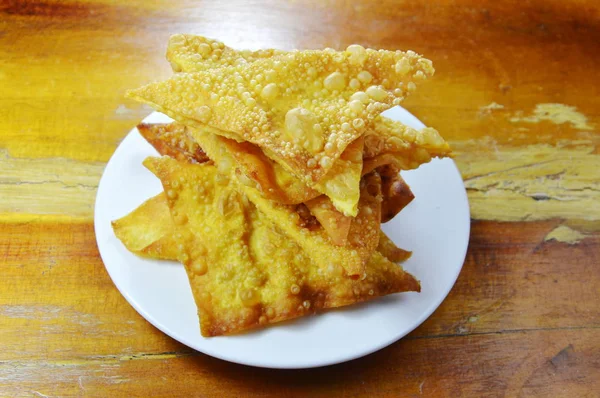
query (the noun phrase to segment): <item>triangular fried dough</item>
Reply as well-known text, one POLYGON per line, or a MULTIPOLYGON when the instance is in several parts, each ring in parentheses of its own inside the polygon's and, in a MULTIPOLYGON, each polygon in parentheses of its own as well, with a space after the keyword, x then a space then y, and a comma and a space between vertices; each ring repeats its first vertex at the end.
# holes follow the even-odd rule
POLYGON ((418 130, 409 127, 400 122, 379 116, 376 121, 372 130, 365 134, 364 153, 365 160, 379 157, 377 156, 392 154, 396 159, 395 163, 403 170, 415 169, 421 165, 428 162, 434 157, 445 157, 451 155, 451 149, 449 145, 440 135, 435 129, 428 127, 418 130))
MULTIPOLYGON (((233 140, 194 128, 191 133, 216 163, 221 171, 228 176, 234 173, 235 177, 241 184, 257 189, 265 199, 284 204, 294 204, 293 200, 302 200, 321 224, 325 232, 334 245, 345 246, 351 222, 351 217, 345 216, 335 208, 331 200, 323 195, 315 197, 316 192, 307 187, 299 180, 284 170, 276 163, 262 157, 260 149, 249 143, 238 143, 233 140), (236 167, 240 168, 231 170, 236 167)), ((346 163, 348 168, 355 168, 353 172, 345 175, 352 175, 357 171, 354 165, 357 156, 362 156, 361 137, 356 142, 350 145, 346 151, 350 154, 347 159, 345 154, 339 160, 340 164, 346 163)), ((293 207, 289 207, 290 212, 297 211, 293 207)), ((338 182, 334 178, 332 182, 338 182)))
MULTIPOLYGON (((288 172, 281 166, 267 157, 258 146, 247 142, 240 142, 213 134, 206 133, 207 137, 197 136, 193 137, 193 130, 177 122, 166 124, 142 124, 144 131, 173 133, 178 135, 182 131, 200 148, 200 144, 207 148, 206 151, 217 164, 221 164, 221 168, 233 166, 239 180, 257 187, 267 199, 286 204, 298 204, 319 196, 319 192, 312 189, 288 172)), ((161 153, 176 158, 169 153, 161 153)))
POLYGON ((383 199, 381 205, 381 209, 382 215, 381 222, 384 223, 392 219, 415 198, 408 185, 401 176, 399 168, 396 166, 391 164, 387 164, 376 169, 380 175, 382 180, 382 195, 383 199))
MULTIPOLYGON (((378 194, 379 198, 377 203, 367 203, 368 192, 364 194, 365 198, 362 202, 363 207, 371 205, 372 209, 368 210, 369 214, 360 214, 351 222, 362 226, 357 228, 355 233, 359 236, 343 247, 339 247, 330 240, 326 230, 320 226, 312 231, 302 227, 294 205, 284 205, 271 201, 261 194, 260 189, 252 180, 237 178, 241 182, 240 186, 262 211, 275 218, 274 223, 281 222, 280 228, 293 234, 292 239, 297 239, 305 250, 310 246, 315 246, 312 253, 316 256, 324 256, 332 261, 338 262, 345 268, 349 275, 360 275, 365 261, 369 258, 370 252, 376 248, 376 241, 373 246, 373 236, 377 233, 369 234, 364 233, 378 230, 380 221, 381 197, 380 187, 378 194)), ((193 137, 197 140, 207 153, 215 162, 221 172, 230 178, 235 172, 232 154, 219 142, 221 138, 210 133, 206 133, 199 130, 192 130, 193 137)), ((359 211, 362 203, 359 201, 359 211)))
POLYGON ((405 261, 412 256, 412 252, 402 249, 396 246, 392 240, 384 233, 380 231, 380 238, 377 250, 379 252, 389 260, 396 263, 405 261))
POLYGON ((275 55, 282 55, 284 51, 271 49, 252 51, 245 50, 237 51, 226 46, 221 42, 200 36, 185 34, 175 34, 170 37, 167 48, 167 59, 175 72, 193 72, 248 63, 264 58, 269 58, 275 55))
POLYGON ((322 195, 318 197, 305 202, 305 204, 318 221, 334 244, 340 246, 346 246, 352 218, 344 215, 340 212, 336 210, 331 201, 326 196, 322 195))
POLYGON ((392 106, 397 104, 415 87, 415 82, 433 74, 431 62, 412 52, 377 51, 351 45, 345 52, 309 50, 261 59, 254 62, 214 70, 177 74, 167 81, 151 84, 129 92, 128 96, 149 104, 187 125, 194 127, 210 126, 216 129, 215 133, 251 142, 261 147, 266 154, 310 186, 324 177, 347 146, 362 134, 376 116, 392 106))
POLYGON ((335 162, 331 170, 318 182, 313 186, 316 190, 326 195, 331 201, 334 207, 346 216, 356 217, 358 209, 358 202, 360 194, 359 187, 363 164, 363 151, 364 141, 363 137, 360 137, 349 144, 339 158, 335 162))
MULTIPOLYGON (((176 72, 194 72, 213 69, 248 63, 286 53, 278 50, 237 51, 217 41, 199 36, 191 35, 177 34, 170 37, 167 53, 167 57, 176 72), (207 52, 208 45, 215 50, 207 52)), ((348 146, 323 179, 315 184, 314 188, 319 192, 326 195, 330 198, 337 209, 347 215, 355 216, 359 193, 358 185, 362 166, 362 141, 348 146), (354 156, 360 146, 360 156, 354 156)), ((234 148, 230 148, 233 156, 236 149, 248 149, 257 154, 252 158, 248 157, 240 160, 260 160, 260 162, 252 162, 249 166, 253 166, 255 173, 245 173, 246 176, 261 178, 256 180, 263 188, 262 193, 266 192, 264 185, 268 169, 280 167, 277 163, 273 162, 276 166, 271 166, 264 160, 268 159, 262 152, 258 155, 259 148, 254 149, 251 143, 239 143, 234 140, 228 140, 234 148), (241 148, 235 148, 237 143, 241 148)), ((276 176, 282 177, 288 188, 298 188, 298 181, 293 184, 288 183, 295 177, 281 172, 285 170, 277 170, 276 176)), ((310 198, 295 202, 289 200, 297 197, 296 191, 287 192, 283 190, 287 200, 276 200, 282 203, 299 203, 304 202, 310 198)), ((310 193, 311 189, 304 184, 306 192, 310 193)), ((279 190, 274 190, 276 196, 279 190)))
POLYGON ((116 236, 121 240, 128 250, 140 256, 157 259, 172 260, 177 260, 177 251, 175 241, 173 237, 174 231, 174 227, 169 210, 165 195, 162 193, 150 199, 149 199, 137 208, 127 215, 111 223, 116 236))
POLYGON ((156 124, 140 123, 137 128, 142 137, 156 149, 159 154, 169 156, 177 160, 193 163, 203 163, 210 160, 206 155, 202 149, 188 133, 186 128, 182 125, 174 123, 168 124, 156 124))
MULTIPOLYGON (((175 227, 171 218, 167 200, 165 195, 162 191, 160 194, 146 201, 129 214, 112 223, 115 234, 130 251, 138 255, 149 258, 161 260, 178 260, 177 243, 174 236, 175 232, 175 227)), ((398 254, 411 253, 397 247, 386 237, 381 237, 377 250, 392 262, 402 261, 398 258, 408 258, 398 254)), ((345 229, 345 242, 349 231, 351 218, 343 216, 345 225, 339 228, 345 229)), ((299 217, 304 217, 299 211, 299 217)), ((324 196, 319 197, 326 200, 324 196)))
POLYGON ((160 178, 166 192, 172 217, 175 222, 176 238, 181 245, 180 259, 184 262, 199 312, 202 335, 207 336, 230 334, 310 314, 322 309, 348 305, 391 293, 403 291, 421 291, 417 280, 377 252, 373 252, 366 266, 363 278, 355 280, 346 277, 342 268, 336 263, 314 262, 292 241, 275 226, 226 180, 222 180, 214 166, 186 164, 165 157, 147 159, 144 164, 160 178))
POLYGON ((375 173, 365 176, 361 182, 361 193, 358 208, 358 216, 352 218, 346 246, 338 246, 331 241, 322 226, 313 230, 302 227, 299 222, 299 218, 293 206, 287 206, 271 202, 265 199, 252 187, 242 186, 247 196, 256 206, 262 212, 279 228, 293 240, 317 262, 323 262, 341 265, 348 275, 352 277, 357 277, 362 275, 365 263, 377 247, 380 221, 381 181, 379 175, 375 173))
MULTIPOLYGON (((356 216, 359 196, 358 186, 361 176, 363 139, 361 137, 348 146, 331 171, 331 178, 327 176, 315 185, 316 191, 310 188, 275 162, 266 157, 258 147, 253 144, 246 142, 239 143, 234 140, 219 136, 205 129, 190 129, 190 133, 216 163, 222 167, 237 167, 236 176, 243 183, 257 188, 263 195, 267 199, 286 204, 295 204, 308 201, 318 196, 320 191, 325 191, 338 200, 330 200, 337 209, 331 209, 339 213, 339 208, 348 210, 349 215, 356 216), (356 192, 350 187, 357 186, 356 192)), ((337 213, 334 217, 341 217, 337 213)))
MULTIPOLYGON (((429 161, 424 151, 428 152, 429 158, 449 156, 451 149, 435 129, 429 128, 418 131, 407 126, 400 122, 392 120, 380 115, 374 120, 373 127, 366 132, 367 140, 364 148, 365 158, 372 158, 383 153, 396 153, 399 158, 395 163, 404 165, 404 169, 414 169, 424 162, 429 161), (399 155, 409 153, 411 158, 403 158, 399 155)), ((237 51, 224 45, 223 43, 199 36, 189 35, 173 35, 169 43, 168 57, 172 64, 181 66, 175 72, 193 72, 219 68, 240 63, 250 63, 262 58, 285 54, 283 51, 269 50, 248 51, 244 50, 237 51), (200 46, 210 45, 222 50, 212 52, 200 51, 200 46)), ((372 170, 367 170, 364 174, 372 170)))

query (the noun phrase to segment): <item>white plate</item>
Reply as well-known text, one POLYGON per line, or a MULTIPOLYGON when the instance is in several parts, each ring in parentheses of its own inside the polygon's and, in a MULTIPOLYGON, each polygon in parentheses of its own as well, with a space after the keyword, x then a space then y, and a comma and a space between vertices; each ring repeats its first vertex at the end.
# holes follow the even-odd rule
MULTIPOLYGON (((462 179, 452 159, 435 160, 403 175, 417 198, 396 217, 382 227, 398 246, 414 251, 413 256, 402 266, 421 281, 422 293, 400 293, 341 310, 328 312, 237 336, 204 338, 200 335, 199 322, 191 290, 183 267, 176 263, 143 259, 129 252, 114 235, 110 222, 127 214, 144 201, 162 190, 159 180, 141 165, 147 156, 156 154, 155 150, 133 129, 119 146, 108 163, 99 185, 95 208, 95 228, 98 247, 107 270, 118 289, 132 306, 151 323, 169 336, 203 353, 232 362, 269 368, 310 368, 344 362, 372 353, 400 339, 419 325, 439 306, 454 284, 465 258, 470 228, 469 206, 462 179)), ((396 107, 385 114, 415 128, 422 128, 423 124, 406 110, 396 107)), ((144 122, 169 122, 169 117, 154 112, 144 122)))

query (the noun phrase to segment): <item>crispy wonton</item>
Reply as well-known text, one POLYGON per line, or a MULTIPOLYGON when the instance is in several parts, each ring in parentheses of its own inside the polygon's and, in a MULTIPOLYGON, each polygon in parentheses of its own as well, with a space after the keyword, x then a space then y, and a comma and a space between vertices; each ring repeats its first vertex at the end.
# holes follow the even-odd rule
POLYGON ((172 222, 164 192, 146 201, 133 211, 127 215, 111 223, 115 234, 128 250, 140 256, 158 259, 171 260, 177 260, 177 253, 175 241, 173 237, 174 231, 174 226, 172 222))
POLYGON ((292 240, 251 203, 221 175, 214 166, 186 164, 164 157, 147 159, 144 164, 161 179, 176 228, 175 237, 179 244, 179 259, 184 263, 199 312, 202 335, 207 336, 229 334, 313 313, 321 309, 344 306, 400 291, 420 291, 420 286, 416 279, 375 251, 371 255, 360 280, 349 279, 339 264, 323 261, 315 262, 292 240))
MULTIPOLYGON (((415 82, 433 74, 431 62, 411 52, 376 51, 355 46, 343 52, 311 50, 259 59, 254 62, 219 69, 219 74, 211 70, 178 74, 164 82, 152 84, 129 92, 129 96, 149 104, 187 125, 200 128, 206 126, 213 128, 213 133, 256 144, 269 156, 311 187, 325 177, 350 143, 362 135, 379 113, 400 102, 414 86, 415 82)), ((338 209, 351 216, 355 216, 355 207, 349 211, 336 205, 337 197, 328 194, 338 209)))
POLYGON ((178 160, 193 163, 203 163, 210 160, 195 140, 189 135, 185 126, 176 123, 166 124, 154 124, 142 123, 136 126, 142 137, 156 149, 160 155, 166 155, 178 160))

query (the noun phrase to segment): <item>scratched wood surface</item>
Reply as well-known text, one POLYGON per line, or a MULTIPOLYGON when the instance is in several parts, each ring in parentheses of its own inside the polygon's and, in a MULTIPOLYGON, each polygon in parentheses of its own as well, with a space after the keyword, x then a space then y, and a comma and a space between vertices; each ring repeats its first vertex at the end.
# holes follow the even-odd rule
POLYGON ((389 1, 240 1, 218 2, 179 0, 154 2, 7 0, 0 2, 0 107, 4 119, 0 127, 0 396, 413 396, 597 396, 600 389, 600 110, 600 4, 592 0, 566 1, 437 0, 429 2, 389 1), (93 203, 103 167, 122 138, 150 109, 122 99, 125 90, 171 74, 164 53, 168 35, 179 32, 205 34, 237 47, 341 48, 351 43, 390 49, 412 49, 433 59, 437 76, 404 104, 427 124, 434 126, 452 143, 469 195, 473 221, 469 250, 463 271, 448 298, 424 324, 402 340, 370 356, 340 365, 304 371, 275 371, 230 364, 193 351, 159 332, 134 311, 114 287, 98 255, 93 229, 93 203))

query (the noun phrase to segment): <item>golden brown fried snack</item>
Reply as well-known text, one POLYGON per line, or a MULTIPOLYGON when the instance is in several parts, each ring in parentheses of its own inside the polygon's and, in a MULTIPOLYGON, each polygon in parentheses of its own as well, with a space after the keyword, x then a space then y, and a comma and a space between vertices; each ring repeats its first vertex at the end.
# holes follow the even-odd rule
POLYGON ((257 191, 251 187, 241 186, 247 196, 268 219, 293 240, 316 262, 327 262, 341 265, 348 275, 352 277, 358 277, 362 275, 366 261, 370 258, 371 254, 377 247, 381 215, 380 210, 381 197, 380 178, 375 172, 361 179, 361 191, 357 217, 352 218, 346 245, 338 246, 333 243, 322 226, 318 229, 310 230, 302 227, 294 206, 281 205, 267 200, 257 191))
POLYGON ((451 149, 449 145, 439 134, 435 129, 428 127, 418 130, 409 127, 400 122, 381 116, 377 117, 372 130, 365 134, 365 142, 364 159, 370 159, 375 158, 381 155, 392 154, 395 156, 400 167, 403 170, 415 169, 421 164, 429 162, 432 157, 445 157, 451 155, 451 149))
POLYGON ((170 37, 167 48, 167 59, 170 63, 174 72, 194 72, 222 67, 235 66, 241 64, 253 62, 259 59, 268 58, 286 53, 284 51, 271 49, 252 51, 246 50, 238 51, 226 46, 221 42, 200 36, 185 34, 175 34, 170 37))
MULTIPOLYGON (((259 190, 266 198, 285 204, 296 204, 308 201, 320 195, 319 191, 315 191, 270 159, 255 145, 248 142, 240 142, 212 134, 207 137, 203 137, 196 134, 196 138, 208 148, 212 148, 212 158, 218 162, 225 158, 230 158, 234 160, 232 166, 237 167, 236 174, 239 179, 249 183, 248 179, 255 181, 259 190), (222 154, 222 148, 226 149, 227 154, 222 154)), ((358 191, 356 194, 349 188, 358 184, 361 175, 363 139, 359 138, 347 148, 331 170, 331 177, 327 176, 316 185, 321 191, 330 192, 335 192, 339 203, 342 207, 351 209, 356 206, 358 191)), ((200 147, 192 136, 192 129, 178 123, 172 123, 168 125, 158 124, 142 124, 142 129, 147 135, 154 134, 162 134, 176 132, 190 138, 199 149, 200 147)), ((162 154, 166 154, 178 158, 169 154, 158 151, 162 154)))
POLYGON ((178 123, 162 124, 156 124, 140 123, 137 128, 141 135, 157 150, 159 154, 169 156, 177 160, 193 163, 203 163, 210 160, 206 155, 202 149, 188 133, 186 127, 178 123))
POLYGON ((237 188, 221 177, 214 166, 184 164, 165 158, 147 158, 145 165, 160 178, 166 192, 176 231, 175 235, 182 248, 179 256, 186 269, 200 316, 201 332, 205 337, 234 333, 313 313, 321 309, 348 305, 395 292, 421 290, 418 281, 375 251, 366 265, 362 280, 353 280, 344 276, 344 270, 336 263, 314 262, 291 240, 269 221, 267 217, 244 198, 237 188))
MULTIPOLYGON (((305 192, 302 188, 303 183, 285 171, 274 162, 261 156, 261 151, 250 156, 241 148, 254 145, 249 143, 238 143, 232 140, 207 132, 195 129, 190 129, 194 137, 205 149, 209 155, 217 164, 221 172, 227 175, 233 174, 237 180, 246 186, 257 189, 265 199, 284 198, 302 199, 323 227, 324 231, 335 245, 342 246, 346 245, 351 219, 338 211, 327 197, 322 195, 315 198, 314 191, 307 187, 305 192), (266 177, 272 176, 275 178, 268 178, 256 177, 262 171, 266 177), (248 178, 248 173, 254 173, 252 179, 248 178), (297 191, 297 196, 291 196, 297 191), (255 184, 256 180, 262 183, 255 184)), ((362 139, 358 139, 350 145, 339 160, 340 164, 346 164, 350 171, 347 175, 360 174, 360 165, 356 166, 356 159, 362 157, 362 139)), ((299 208, 289 207, 292 212, 299 208)), ((277 202, 285 204, 284 200, 276 200, 277 202)), ((319 229, 319 225, 315 225, 315 230, 319 229)), ((333 183, 331 187, 337 187, 333 183)))
POLYGON ((129 96, 152 105, 187 125, 194 127, 211 126, 214 133, 259 145, 265 153, 311 187, 325 176, 348 145, 361 135, 371 124, 371 120, 381 112, 396 104, 414 88, 414 82, 433 74, 431 62, 412 53, 366 50, 359 46, 352 46, 343 52, 310 50, 261 59, 251 63, 218 69, 219 73, 208 71, 178 74, 168 81, 149 85, 129 92, 129 96))
POLYGON ((330 200, 326 196, 322 195, 310 200, 305 203, 306 206, 315 217, 323 228, 333 243, 338 246, 345 246, 348 241, 348 236, 350 229, 352 218, 344 215, 335 208, 330 200))
MULTIPOLYGON (((164 192, 145 202, 129 214, 118 220, 112 222, 115 234, 130 251, 140 256, 162 260, 177 260, 178 252, 176 248, 177 244, 174 237, 174 225, 171 218, 166 197, 164 192)), ((380 238, 377 250, 392 262, 403 261, 402 253, 411 253, 397 247, 385 235, 380 238)), ((296 207, 302 227, 311 230, 319 228, 319 224, 303 203, 296 207)), ((348 226, 341 227, 346 229, 345 237, 346 242, 349 229, 351 218, 344 217, 348 222, 348 226)))
POLYGON ((392 219, 405 207, 414 199, 414 195, 400 174, 400 170, 397 166, 390 164, 381 166, 376 169, 380 175, 382 180, 382 195, 383 199, 381 205, 382 218, 380 222, 384 223, 392 219))
POLYGON ((128 250, 138 255, 156 259, 173 260, 177 260, 177 253, 175 241, 173 237, 174 232, 174 228, 164 192, 150 199, 149 199, 137 208, 127 215, 111 223, 116 236, 118 237, 128 250))
MULTIPOLYGON (((239 143, 230 139, 207 133, 196 135, 222 169, 231 166, 235 167, 235 174, 237 179, 258 189, 265 198, 285 204, 294 204, 304 202, 316 217, 334 243, 341 246, 346 245, 351 219, 339 212, 328 198, 309 188, 301 181, 286 171, 275 162, 265 156, 259 148, 253 144, 246 142, 239 143), (250 180, 257 182, 256 186, 250 180)), ((363 141, 361 137, 348 147, 330 173, 346 170, 346 173, 339 173, 337 178, 328 179, 327 177, 319 183, 339 191, 338 197, 345 200, 349 204, 355 201, 352 192, 348 192, 345 188, 358 182, 361 174, 363 141)), ((141 129, 152 132, 165 132, 177 131, 191 138, 192 130, 178 123, 173 123, 168 125, 156 124, 144 124, 141 129)), ((387 203, 385 196, 382 203, 387 203)))
MULTIPOLYGON (((276 163, 265 157, 259 149, 250 143, 238 143, 205 130, 195 129, 190 129, 190 133, 202 146, 213 160, 218 164, 221 171, 226 174, 233 173, 242 184, 258 189, 265 198, 284 204, 293 204, 299 201, 307 202, 318 196, 318 192, 312 190, 276 163)), ((360 178, 362 165, 362 148, 363 142, 361 137, 348 146, 332 171, 340 171, 340 174, 333 178, 325 178, 316 185, 336 193, 340 203, 344 206, 357 207, 352 202, 356 201, 353 191, 348 189, 349 185, 357 184, 360 178), (338 165, 344 168, 344 174, 338 169, 338 165)), ((318 216, 326 222, 330 220, 340 220, 345 216, 336 209, 331 200, 327 199, 328 204, 318 216)), ((320 199, 320 203, 324 203, 325 199, 320 199)), ((324 225, 329 232, 329 226, 324 225)))
MULTIPOLYGON (((327 232, 324 228, 315 228, 310 233, 318 237, 318 241, 313 241, 311 237, 305 235, 305 231, 296 212, 296 206, 275 205, 260 192, 260 186, 256 186, 252 181, 238 178, 241 182, 240 186, 244 189, 249 196, 260 202, 259 208, 269 209, 272 207, 281 211, 272 213, 282 222, 289 224, 289 228, 295 232, 292 238, 301 240, 305 245, 300 245, 306 250, 307 245, 316 245, 318 248, 313 255, 323 255, 337 262, 335 256, 339 255, 340 261, 350 275, 359 275, 371 249, 371 252, 376 246, 369 244, 362 245, 367 242, 371 242, 376 233, 368 234, 379 229, 380 199, 369 216, 362 214, 351 222, 362 224, 363 231, 359 228, 355 229, 355 234, 363 234, 365 239, 353 237, 352 243, 340 248, 329 239, 327 232), (372 216, 375 212, 379 217, 372 216)), ((228 177, 235 175, 235 162, 231 153, 222 143, 222 138, 208 132, 192 129, 191 134, 201 145, 208 154, 216 163, 219 170, 228 177)), ((329 212, 332 217, 336 217, 335 211, 330 209, 323 209, 329 212)))
MULTIPOLYGON (((415 168, 423 162, 429 161, 430 157, 442 157, 450 155, 450 147, 434 129, 430 128, 425 129, 421 132, 380 115, 374 121, 374 127, 366 132, 368 139, 364 147, 365 158, 372 158, 382 153, 391 152, 396 154, 405 168, 415 168), (415 152, 417 156, 410 154, 408 159, 402 159, 402 155, 407 152, 415 152), (427 151, 429 157, 422 152, 427 151)), ((242 63, 250 63, 262 58, 268 58, 273 56, 286 54, 286 52, 277 50, 260 50, 256 51, 236 50, 226 46, 220 42, 199 36, 178 34, 171 37, 168 47, 168 58, 174 67, 174 72, 194 72, 205 70, 216 69, 242 63), (206 51, 206 45, 217 47, 217 51, 206 51)))
POLYGON ((335 209, 347 216, 356 216, 359 197, 360 193, 358 188, 362 173, 363 160, 362 157, 364 142, 363 137, 360 137, 348 145, 341 155, 335 162, 330 171, 319 181, 313 187, 318 191, 325 194, 330 200, 335 209))
POLYGON ((412 252, 402 249, 396 246, 392 240, 384 233, 380 231, 380 238, 377 250, 379 252, 389 260, 396 263, 405 261, 412 256, 412 252))
MULTIPOLYGON (((237 142, 231 139, 211 134, 210 136, 202 139, 201 141, 214 147, 219 146, 226 148, 228 154, 234 161, 232 166, 236 168, 236 177, 247 184, 251 183, 248 179, 255 182, 257 187, 266 198, 285 204, 298 204, 320 195, 318 191, 312 189, 288 172, 281 166, 267 157, 258 146, 247 142, 237 142)), ((216 150, 215 162, 228 156, 216 150)))

